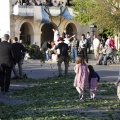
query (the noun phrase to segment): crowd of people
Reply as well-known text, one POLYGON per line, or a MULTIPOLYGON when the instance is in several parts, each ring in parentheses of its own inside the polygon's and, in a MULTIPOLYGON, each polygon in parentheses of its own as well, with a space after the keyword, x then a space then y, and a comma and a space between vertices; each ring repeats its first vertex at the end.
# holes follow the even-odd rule
POLYGON ((60 7, 60 6, 64 7, 69 4, 66 0, 61 1, 55 0, 54 1, 48 0, 17 0, 15 4, 16 5, 21 5, 34 6, 45 6, 43 5, 51 6, 60 7))
POLYGON ((80 40, 77 39, 76 35, 72 35, 70 36, 66 30, 65 28, 62 34, 62 37, 60 37, 59 31, 57 29, 53 29, 54 35, 54 37, 52 41, 47 41, 43 43, 45 44, 43 44, 41 49, 45 52, 47 53, 47 60, 52 59, 52 54, 55 54, 56 56, 57 57, 59 53, 59 50, 56 50, 54 49, 56 45, 57 46, 61 41, 60 42, 60 38, 62 38, 64 43, 68 45, 69 50, 66 52, 69 52, 70 55, 69 55, 72 60, 70 60, 74 63, 75 63, 77 55, 80 54, 81 54, 81 55, 85 60, 88 64, 88 59, 87 54, 90 53, 90 48, 92 44, 92 40, 90 36, 90 34, 91 33, 87 32, 87 37, 85 37, 85 34, 82 34, 80 40))
POLYGON ((114 62, 114 58, 116 50, 115 44, 114 41, 114 37, 112 36, 108 36, 108 39, 105 41, 103 38, 100 42, 100 40, 96 38, 93 40, 93 45, 95 46, 94 49, 95 59, 98 60, 97 66, 98 65, 104 65, 102 64, 107 65, 107 60, 110 59, 111 61, 109 62, 114 62))
POLYGON ((103 65, 101 64, 107 65, 107 61, 109 60, 113 60, 111 61, 114 62, 114 55, 116 50, 115 48, 114 37, 109 35, 107 40, 103 39, 97 39, 99 38, 95 35, 93 36, 93 40, 89 32, 86 33, 86 37, 83 33, 80 38, 79 40, 76 36, 77 35, 71 35, 71 37, 65 28, 61 36, 60 35, 58 30, 54 28, 53 30, 54 34, 53 40, 51 41, 45 41, 43 45, 42 46, 41 50, 46 54, 46 60, 56 60, 56 61, 58 65, 59 76, 63 75, 61 73, 61 65, 63 61, 65 64, 65 75, 67 75, 69 63, 72 62, 72 63, 76 63, 76 60, 77 56, 81 56, 83 60, 84 60, 87 65, 88 61, 88 54, 94 52, 94 58, 96 61, 96 65, 103 65))
MULTIPOLYGON (((114 55, 116 50, 115 48, 114 37, 109 35, 107 40, 98 38, 95 34, 93 37, 93 40, 92 38, 92 37, 91 37, 89 32, 86 33, 86 37, 85 34, 82 34, 80 38, 77 38, 76 35, 72 35, 70 36, 68 32, 67 32, 65 28, 62 34, 62 37, 64 41, 64 43, 66 43, 67 44, 69 49, 69 53, 71 54, 72 62, 75 63, 76 56, 80 53, 83 58, 83 60, 84 58, 87 64, 88 62, 88 54, 92 52, 93 50, 94 54, 94 58, 97 62, 98 60, 97 65, 99 65, 103 64, 102 61, 104 62, 104 65, 107 65, 107 60, 111 58, 113 62, 114 60, 114 55)), ((59 44, 59 39, 61 38, 58 30, 57 29, 53 29, 54 35, 54 36, 53 40, 45 43, 44 44, 42 47, 46 44, 46 50, 47 56, 47 60, 52 59, 52 54, 57 54, 57 51, 54 51, 55 46, 59 44)))
POLYGON ((62 34, 62 37, 60 37, 59 32, 57 29, 53 29, 54 35, 54 40, 52 41, 46 41, 43 45, 41 50, 47 54, 47 59, 48 61, 48 56, 49 54, 51 59, 51 53, 54 54, 56 54, 57 57, 56 62, 57 60, 58 70, 59 77, 63 76, 61 66, 62 62, 64 62, 65 68, 64 74, 65 76, 68 74, 69 58, 69 52, 71 53, 72 61, 75 65, 74 70, 76 74, 75 77, 74 82, 74 86, 78 92, 79 94, 79 99, 82 100, 83 100, 84 96, 84 88, 87 88, 90 92, 90 100, 94 100, 96 96, 97 87, 97 83, 101 80, 100 79, 99 75, 95 72, 94 68, 90 65, 87 65, 88 61, 88 59, 87 54, 90 53, 90 48, 92 45, 92 40, 88 31, 87 33, 87 37, 85 37, 85 34, 82 34, 80 40, 77 39, 76 35, 72 35, 71 38, 65 28, 62 34), (59 49, 59 53, 58 54, 57 49, 59 49), (79 56, 79 51, 82 54, 80 55, 79 56))
POLYGON ((65 64, 65 73, 63 74, 67 75, 68 71, 69 62, 75 63, 76 61, 76 57, 81 54, 82 58, 84 59, 86 63, 88 63, 88 59, 87 54, 90 53, 90 47, 92 43, 92 38, 91 40, 90 34, 91 33, 87 32, 87 37, 86 39, 85 34, 82 34, 80 40, 77 39, 76 35, 74 35, 70 36, 67 31, 66 28, 64 30, 62 34, 62 36, 61 38, 58 30, 54 28, 53 30, 54 34, 53 41, 45 41, 41 48, 41 51, 46 54, 46 60, 54 60, 52 59, 56 60, 56 61, 58 65, 59 76, 62 76, 61 65, 63 61, 65 64), (88 48, 88 53, 87 51, 88 48))
MULTIPOLYGON (((59 54, 57 54, 57 61, 59 77, 63 76, 62 75, 62 72, 61 65, 63 61, 65 65, 65 70, 64 75, 66 76, 68 75, 69 57, 69 51, 71 51, 72 59, 75 64, 74 69, 75 73, 74 86, 79 94, 79 99, 82 100, 83 100, 84 96, 84 90, 85 88, 89 90, 90 94, 90 100, 94 100, 96 97, 96 93, 99 80, 100 82, 100 77, 98 74, 91 65, 87 65, 88 61, 88 58, 86 58, 87 54, 87 48, 89 54, 89 47, 93 45, 94 45, 94 40, 98 40, 95 35, 94 37, 93 44, 89 41, 88 43, 88 40, 91 40, 89 35, 90 35, 88 31, 87 35, 87 39, 83 33, 81 36, 81 40, 79 41, 77 40, 75 35, 70 36, 72 37, 67 37, 69 36, 65 28, 64 30, 61 38, 57 29, 53 29, 54 33, 54 41, 46 41, 43 45, 41 50, 43 53, 47 53, 45 52, 48 51, 48 53, 55 53, 59 48, 59 54), (79 55, 79 54, 75 52, 80 50, 81 51, 81 55, 79 55), (92 45, 89 46, 89 43, 90 44, 92 45), (74 53, 74 58, 73 56, 74 53)), ((0 47, 0 81, 1 91, 4 92, 9 92, 10 81, 11 77, 11 73, 12 69, 15 76, 15 80, 17 78, 22 79, 23 75, 22 74, 22 62, 23 56, 22 58, 24 52, 28 51, 23 45, 22 43, 18 42, 18 38, 16 37, 15 37, 11 40, 9 39, 9 35, 7 34, 3 34, 5 35, 1 38, 0 47), (16 71, 15 66, 18 63, 19 73, 16 71)), ((106 55, 102 53, 102 54, 99 61, 99 64, 103 58, 104 59, 107 57, 114 47, 113 40, 110 39, 114 37, 110 37, 109 36, 109 40, 106 41, 103 47, 104 48, 108 47, 106 48, 110 50, 106 50, 106 55)), ((117 89, 117 93, 119 100, 120 98, 120 79, 119 77, 117 82, 116 83, 117 89)), ((96 49, 93 51, 96 53, 96 49)), ((96 41, 95 44, 98 44, 96 41)), ((98 48, 96 47, 94 46, 94 48, 98 48)), ((96 54, 95 55, 96 58, 96 54)))

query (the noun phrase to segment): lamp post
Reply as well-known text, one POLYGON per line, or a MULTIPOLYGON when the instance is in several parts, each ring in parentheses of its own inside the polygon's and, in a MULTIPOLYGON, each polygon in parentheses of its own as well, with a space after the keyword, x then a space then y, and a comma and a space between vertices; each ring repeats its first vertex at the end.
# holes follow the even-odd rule
POLYGON ((92 43, 93 41, 93 37, 97 27, 94 23, 90 25, 90 27, 92 34, 92 38, 91 36, 92 39, 92 43))

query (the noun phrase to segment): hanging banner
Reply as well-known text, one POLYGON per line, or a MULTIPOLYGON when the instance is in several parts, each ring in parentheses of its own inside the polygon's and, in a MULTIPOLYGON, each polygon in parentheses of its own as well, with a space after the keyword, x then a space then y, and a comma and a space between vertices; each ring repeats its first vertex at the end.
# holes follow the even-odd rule
POLYGON ((34 6, 34 21, 38 23, 50 23, 49 15, 44 11, 44 8, 46 7, 42 6, 34 6))
POLYGON ((38 23, 50 23, 50 19, 49 16, 52 17, 57 17, 61 16, 59 17, 63 16, 65 19, 69 20, 72 19, 72 18, 67 8, 68 7, 53 7, 37 6, 29 6, 19 5, 15 5, 13 8, 13 13, 14 15, 23 16, 34 16, 34 21, 38 23))
POLYGON ((67 8, 66 7, 62 7, 62 11, 64 11, 62 15, 65 19, 70 20, 72 19, 72 17, 69 12, 67 8))
POLYGON ((72 16, 70 14, 68 9, 66 8, 68 7, 53 7, 55 6, 50 7, 46 6, 45 8, 45 12, 50 16, 53 17, 57 17, 62 16, 66 19, 68 20, 72 19, 72 16))

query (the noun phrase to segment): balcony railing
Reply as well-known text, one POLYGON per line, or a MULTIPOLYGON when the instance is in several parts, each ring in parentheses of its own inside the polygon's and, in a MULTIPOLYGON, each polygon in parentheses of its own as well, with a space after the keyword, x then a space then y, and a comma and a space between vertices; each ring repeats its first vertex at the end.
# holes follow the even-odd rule
POLYGON ((13 8, 13 13, 14 15, 25 16, 34 16, 34 6, 27 6, 19 5, 15 5, 13 8))
POLYGON ((49 7, 45 6, 27 6, 19 5, 15 5, 13 8, 13 14, 17 16, 32 16, 34 17, 34 21, 36 22, 43 23, 48 23, 50 22, 50 18, 48 17, 52 16, 56 17, 58 16, 62 17, 62 16, 68 20, 69 20, 73 17, 71 17, 72 13, 71 14, 71 9, 67 9, 66 7, 57 7, 53 6, 49 7))
MULTIPOLYGON (((41 10, 43 10, 42 6, 26 6, 20 5, 15 5, 13 8, 13 13, 14 15, 23 16, 34 16, 35 9, 36 11, 37 9, 35 8, 40 8, 41 7, 41 10)), ((60 12, 60 7, 56 7, 52 6, 53 7, 49 7, 49 11, 52 16, 58 16, 59 15, 61 11, 60 12)), ((71 8, 68 8, 69 13, 73 16, 73 12, 71 8)), ((37 10, 36 12, 38 12, 37 10)))

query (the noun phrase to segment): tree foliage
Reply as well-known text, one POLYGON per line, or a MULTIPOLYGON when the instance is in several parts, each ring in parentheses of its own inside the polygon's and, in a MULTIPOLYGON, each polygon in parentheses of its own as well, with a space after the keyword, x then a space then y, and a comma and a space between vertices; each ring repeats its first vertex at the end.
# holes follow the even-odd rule
POLYGON ((120 24, 120 0, 75 0, 73 1, 74 5, 73 7, 75 14, 75 19, 80 22, 80 23, 84 25, 88 25, 92 23, 98 24, 97 25, 99 29, 108 28, 106 29, 112 28, 117 31, 119 31, 120 27, 119 28, 120 24))
POLYGON ((75 17, 75 19, 80 22, 80 23, 84 25, 89 23, 89 22, 91 19, 89 13, 89 6, 91 2, 90 0, 74 0, 73 3, 74 4, 73 8, 75 12, 74 11, 75 17))
POLYGON ((27 45, 25 46, 28 50, 28 54, 29 53, 31 59, 37 59, 41 61, 42 62, 46 61, 45 60, 45 54, 44 53, 40 51, 39 47, 36 45, 27 45))

